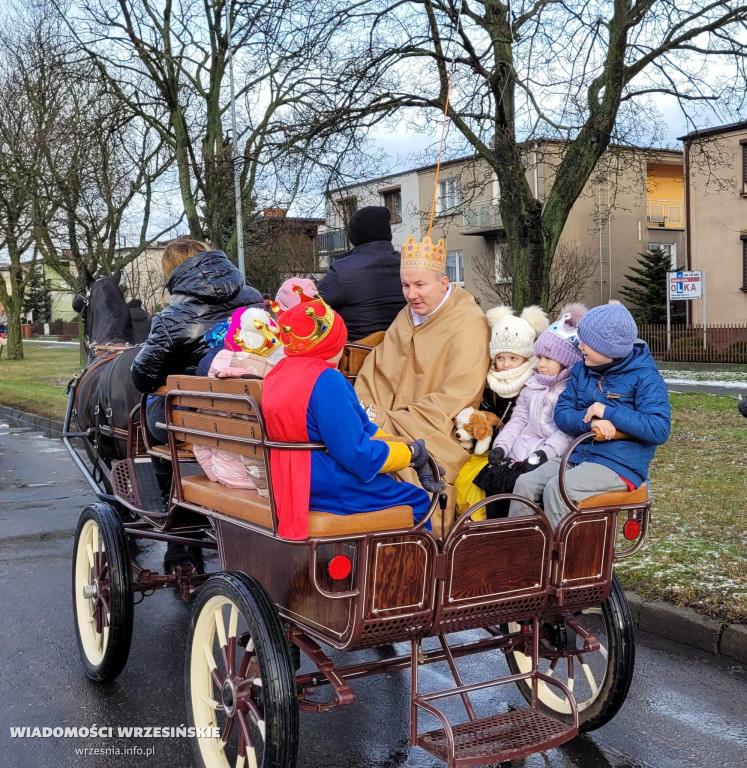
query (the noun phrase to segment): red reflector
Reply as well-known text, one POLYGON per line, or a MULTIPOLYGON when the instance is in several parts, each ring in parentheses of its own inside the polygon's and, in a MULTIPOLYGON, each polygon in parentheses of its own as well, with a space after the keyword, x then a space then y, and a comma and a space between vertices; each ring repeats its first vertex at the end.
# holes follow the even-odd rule
POLYGON ((623 534, 626 539, 632 541, 636 540, 640 536, 641 530, 641 525, 639 521, 632 519, 626 522, 623 527, 623 534))
POLYGON ((335 580, 341 580, 345 578, 350 574, 352 567, 350 559, 344 555, 337 555, 328 563, 328 572, 331 578, 335 580))

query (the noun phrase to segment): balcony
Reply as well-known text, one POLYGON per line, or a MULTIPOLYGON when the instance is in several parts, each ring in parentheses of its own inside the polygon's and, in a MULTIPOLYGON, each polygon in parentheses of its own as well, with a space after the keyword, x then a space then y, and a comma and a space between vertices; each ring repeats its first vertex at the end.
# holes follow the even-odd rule
POLYGON ((462 234, 467 235, 485 235, 494 234, 499 231, 504 229, 500 215, 498 204, 492 201, 477 201, 469 204, 465 207, 464 216, 464 225, 462 230, 462 234))
POLYGON ((347 252, 350 248, 346 229, 328 229, 317 234, 317 248, 320 255, 324 255, 328 261, 334 260, 335 257, 347 252))
POLYGON ((684 229, 684 201, 679 201, 667 200, 649 199, 647 202, 647 224, 648 228, 657 229, 675 229, 679 230, 684 229))

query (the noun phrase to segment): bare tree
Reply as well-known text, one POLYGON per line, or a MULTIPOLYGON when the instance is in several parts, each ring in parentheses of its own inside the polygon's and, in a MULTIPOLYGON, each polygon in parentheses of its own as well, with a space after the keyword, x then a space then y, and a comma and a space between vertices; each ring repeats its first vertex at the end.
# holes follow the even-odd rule
POLYGON ((732 115, 745 105, 744 35, 747 5, 739 0, 622 0, 605 4, 574 0, 483 0, 359 0, 348 12, 371 30, 344 69, 346 82, 352 93, 346 113, 347 120, 370 119, 370 113, 423 108, 423 121, 445 110, 450 81, 449 119, 464 139, 494 172, 501 188, 500 209, 514 275, 512 304, 519 309, 526 303, 549 303, 552 262, 568 215, 606 149, 613 143, 631 146, 656 141, 657 111, 652 99, 664 94, 674 97, 691 121, 703 103, 732 115), (529 185, 527 145, 537 138, 558 138, 566 144, 549 192, 541 201, 529 185))
MULTIPOLYGON (((578 243, 561 241, 556 250, 551 269, 548 297, 545 307, 552 319, 564 305, 578 300, 588 292, 588 285, 597 273, 598 267, 597 259, 590 249, 581 247, 578 243)), ((505 304, 511 306, 513 301, 513 268, 505 244, 498 243, 494 252, 485 250, 477 254, 472 260, 473 278, 481 298, 489 305, 505 304)))
POLYGON ((141 0, 86 0, 63 8, 61 0, 55 0, 77 45, 91 58, 117 98, 162 138, 175 160, 181 201, 191 236, 209 240, 216 247, 230 250, 236 242, 232 146, 237 142, 241 161, 240 192, 244 208, 251 214, 261 197, 266 205, 281 196, 286 205, 299 192, 305 166, 323 156, 325 141, 335 141, 332 130, 307 134, 307 115, 321 107, 321 72, 331 66, 329 41, 336 27, 336 2, 292 0, 186 0, 178 4, 141 0), (229 30, 235 66, 236 100, 239 116, 237 135, 227 128, 228 109, 229 30))

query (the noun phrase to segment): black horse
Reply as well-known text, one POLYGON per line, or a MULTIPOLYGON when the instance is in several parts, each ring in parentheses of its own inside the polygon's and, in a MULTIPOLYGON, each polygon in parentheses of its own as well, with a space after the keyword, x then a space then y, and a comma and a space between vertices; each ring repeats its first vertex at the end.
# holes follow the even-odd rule
POLYGON ((89 358, 88 364, 79 376, 70 395, 74 398, 73 417, 80 431, 87 431, 86 448, 100 476, 110 492, 109 473, 112 462, 126 457, 128 420, 130 412, 139 403, 141 395, 132 384, 129 371, 133 360, 139 350, 138 346, 147 338, 150 328, 150 318, 143 322, 142 309, 134 316, 120 287, 121 271, 117 270, 113 275, 95 278, 86 270, 86 292, 75 296, 72 307, 82 316, 89 358))

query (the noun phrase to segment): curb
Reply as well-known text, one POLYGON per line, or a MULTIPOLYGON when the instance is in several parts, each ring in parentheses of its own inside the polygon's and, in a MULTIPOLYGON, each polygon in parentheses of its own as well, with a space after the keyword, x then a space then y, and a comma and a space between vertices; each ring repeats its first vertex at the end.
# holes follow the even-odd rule
POLYGON ((692 608, 678 606, 662 601, 648 601, 633 592, 625 591, 633 619, 635 629, 705 652, 747 665, 747 627, 743 624, 727 624, 699 613, 692 608))
POLYGON ((22 425, 30 427, 45 433, 48 437, 61 438, 63 431, 63 421, 44 417, 28 412, 24 412, 14 408, 0 404, 0 416, 22 425))
MULTIPOLYGON (((648 601, 632 591, 625 591, 635 629, 702 651, 742 664, 747 665, 747 624, 727 624, 699 613, 691 608, 678 606, 662 601, 648 601)), ((41 431, 51 437, 60 438, 63 430, 63 422, 0 405, 0 416, 41 431)))

